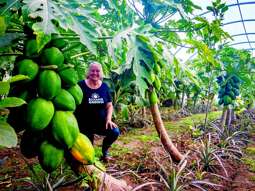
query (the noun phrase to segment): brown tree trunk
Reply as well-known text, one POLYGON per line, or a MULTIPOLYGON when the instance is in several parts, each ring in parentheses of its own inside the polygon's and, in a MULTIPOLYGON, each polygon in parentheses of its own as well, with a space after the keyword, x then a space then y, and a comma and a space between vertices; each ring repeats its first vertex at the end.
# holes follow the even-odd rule
POLYGON ((229 128, 233 120, 233 111, 234 113, 233 109, 228 108, 227 112, 226 123, 226 124, 229 128))
POLYGON ((163 145, 165 149, 171 156, 174 161, 178 162, 182 160, 183 156, 178 150, 172 142, 168 135, 168 134, 165 128, 159 111, 158 106, 159 105, 155 104, 151 106, 150 107, 150 108, 153 119, 155 126, 156 129, 163 145))
POLYGON ((142 116, 143 118, 147 118, 146 111, 146 107, 143 107, 142 110, 142 116))
POLYGON ((227 113, 228 107, 225 106, 223 109, 220 123, 221 124, 221 128, 225 128, 224 127, 226 123, 227 113))
POLYGON ((185 93, 185 88, 183 88, 182 93, 181 105, 181 109, 185 108, 184 107, 184 103, 185 93))
POLYGON ((97 177, 95 178, 88 179, 88 183, 91 189, 92 188, 93 190, 104 191, 102 190, 113 191, 128 191, 132 189, 132 187, 128 186, 126 182, 123 180, 119 180, 111 176, 105 172, 97 168, 96 166, 92 165, 84 165, 80 163, 72 163, 71 165, 73 170, 78 174, 80 175, 85 173, 91 177, 97 177))

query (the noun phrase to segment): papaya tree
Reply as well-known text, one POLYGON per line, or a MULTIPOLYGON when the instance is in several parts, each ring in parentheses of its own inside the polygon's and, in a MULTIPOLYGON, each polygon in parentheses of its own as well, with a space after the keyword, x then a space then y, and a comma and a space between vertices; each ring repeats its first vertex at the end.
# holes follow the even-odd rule
MULTIPOLYGON (((150 106, 156 128, 166 150, 170 153, 174 160, 179 161, 181 160, 182 156, 171 142, 164 127, 159 113, 157 104, 158 100, 158 95, 161 84, 158 73, 160 73, 159 68, 163 68, 166 63, 170 66, 173 59, 169 56, 168 47, 163 42, 166 38, 161 33, 160 27, 159 23, 167 20, 174 14, 178 12, 184 16, 186 12, 191 13, 195 6, 191 1, 183 2, 174 2, 166 1, 162 2, 156 1, 141 1, 143 8, 142 13, 138 10, 133 1, 128 1, 130 6, 140 18, 134 22, 124 22, 121 20, 125 27, 118 26, 116 27, 123 29, 112 34, 113 38, 108 40, 108 49, 110 54, 115 62, 119 64, 120 68, 119 70, 121 74, 129 70, 134 74, 135 79, 130 79, 137 87, 139 95, 143 98, 146 98, 150 100, 151 108, 150 106), (155 34, 158 34, 158 38, 154 38, 155 34), (125 59, 123 63, 123 58, 125 59)), ((111 4, 111 3, 104 4, 105 8, 109 10, 111 6, 120 7, 123 2, 116 6, 116 2, 111 4)), ((128 11, 122 11, 125 9, 121 9, 118 13, 124 13, 129 18, 128 11)), ((175 70, 169 70, 168 73, 170 74, 175 70)), ((117 25, 112 23, 114 29, 117 25)), ((167 30, 172 26, 167 26, 166 29, 167 30)), ((124 18, 121 15, 120 18, 124 18)), ((104 23, 108 23, 106 20, 104 23)))
MULTIPOLYGON (((31 97, 26 94, 19 94, 20 98, 5 98, 0 101, 1 105, 1 111, 6 107, 10 107, 22 105, 27 101, 28 105, 21 109, 20 112, 26 113, 25 117, 18 115, 26 124, 26 129, 22 137, 22 147, 21 151, 28 157, 33 157, 38 155, 41 166, 46 172, 51 173, 62 163, 65 151, 76 160, 69 163, 72 166, 75 162, 79 166, 73 169, 78 172, 79 167, 84 166, 81 173, 88 172, 91 176, 96 168, 93 153, 93 148, 88 139, 80 134, 76 119, 72 113, 75 108, 80 102, 82 96, 76 86, 79 77, 74 67, 84 61, 84 55, 97 57, 97 42, 101 35, 99 22, 97 20, 99 15, 93 5, 93 1, 87 1, 83 3, 79 1, 72 1, 72 3, 65 1, 39 1, 35 2, 28 0, 26 1, 2 1, 0 5, 1 31, 0 57, 7 61, 4 66, 2 73, 7 76, 6 80, 14 74, 25 75, 30 77, 19 83, 15 83, 11 89, 13 96, 17 93, 16 89, 24 91, 31 87, 36 93, 31 97), (36 154, 27 152, 30 145, 38 145, 38 148, 32 149, 36 154), (44 138, 39 140, 36 144, 29 141, 34 141, 33 137, 44 138), (74 47, 81 52, 70 55, 74 47), (67 101, 63 101, 64 97, 71 100, 67 101), (95 164, 90 166, 82 164, 95 164), (36 136, 38 132, 41 136, 36 136), (72 42, 66 44, 66 41, 72 42)), ((108 175, 109 185, 113 185, 115 190, 122 190, 129 187, 127 185, 108 175)), ((5 81, 1 84, 1 96, 8 93, 9 82, 5 81)), ((105 177, 103 170, 98 170, 97 177, 103 184, 105 177)), ((8 124, 2 121, 1 115, 1 127, 7 128, 8 124)), ((15 137, 13 135, 12 146, 15 146, 15 137)), ((49 184, 47 184, 49 189, 52 189, 49 184)), ((8 115, 8 119, 12 121, 8 115)), ((32 91, 25 91, 29 93, 32 91)))
POLYGON ((201 61, 201 66, 203 65, 204 69, 200 68, 205 71, 207 78, 207 90, 206 94, 207 100, 206 109, 206 113, 204 125, 207 126, 209 107, 211 101, 210 96, 211 98, 213 88, 215 72, 221 68, 220 61, 219 63, 217 48, 216 44, 223 44, 224 41, 230 38, 230 35, 223 30, 221 26, 222 21, 225 13, 228 9, 226 3, 222 3, 221 0, 217 0, 212 2, 212 6, 208 6, 207 9, 213 14, 214 18, 210 23, 206 18, 200 17, 202 16, 195 17, 196 23, 194 23, 194 30, 198 38, 202 39, 200 40, 193 39, 186 41, 190 44, 197 50, 198 57, 201 61))
MULTIPOLYGON (((252 78, 252 69, 254 66, 253 59, 251 58, 251 54, 247 51, 243 50, 239 50, 225 46, 220 52, 220 59, 224 67, 222 73, 217 77, 217 81, 220 87, 219 92, 219 105, 224 105, 223 115, 221 121, 222 126, 226 125, 224 124, 230 125, 235 116, 233 108, 235 104, 236 97, 243 93, 247 92, 252 93, 247 87, 251 87, 252 83, 253 83, 252 78), (243 90, 241 89, 243 86, 243 90)), ((251 102, 253 99, 251 97, 251 102)), ((245 96, 240 95, 243 97, 245 96)))

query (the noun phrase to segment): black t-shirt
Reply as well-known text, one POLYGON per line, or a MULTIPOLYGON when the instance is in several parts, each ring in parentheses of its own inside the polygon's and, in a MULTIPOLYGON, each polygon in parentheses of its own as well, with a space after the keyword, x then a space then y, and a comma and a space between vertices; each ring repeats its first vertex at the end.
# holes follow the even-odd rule
POLYGON ((113 101, 112 100, 110 94, 109 88, 106 83, 103 82, 99 88, 97 89, 93 89, 89 88, 85 82, 85 80, 83 80, 79 82, 78 83, 81 88, 83 92, 83 99, 82 103, 78 106, 75 112, 78 122, 80 125, 91 124, 97 125, 104 123, 107 115, 106 104, 113 101))

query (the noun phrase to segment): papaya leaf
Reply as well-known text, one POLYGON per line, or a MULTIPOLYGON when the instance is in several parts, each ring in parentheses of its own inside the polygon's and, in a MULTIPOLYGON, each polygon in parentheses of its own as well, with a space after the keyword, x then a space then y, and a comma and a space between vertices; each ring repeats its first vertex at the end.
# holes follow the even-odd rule
POLYGON ((67 31, 70 29, 78 35, 79 35, 81 43, 83 43, 92 53, 96 55, 96 46, 94 41, 96 41, 97 37, 100 33, 98 29, 101 28, 97 24, 96 20, 92 15, 96 13, 96 10, 91 8, 90 1, 82 2, 74 0, 71 4, 69 1, 65 2, 61 1, 45 0, 39 0, 35 1, 31 0, 25 0, 23 1, 26 5, 25 8, 30 12, 29 16, 33 18, 42 18, 38 22, 34 23, 32 27, 36 33, 44 32, 45 34, 58 33, 58 29, 57 24, 61 28, 67 31))
POLYGON ((0 82, 0 95, 4 95, 9 93, 10 87, 10 83, 8 82, 0 82))
POLYGON ((0 108, 12 107, 16 107, 20 106, 24 104, 26 104, 26 103, 23 99, 15 97, 8 97, 6 98, 5 98, 1 100, 0 101, 0 108))
POLYGON ((123 119, 128 120, 129 118, 129 113, 128 106, 124 104, 120 104, 121 110, 121 115, 123 119))
POLYGON ((5 5, 0 9, 0 15, 3 15, 7 13, 10 9, 16 7, 14 8, 19 8, 20 6, 20 0, 8 0, 4 1, 5 5))
POLYGON ((39 30, 40 29, 47 34, 55 33, 57 32, 57 28, 56 27, 53 23, 52 20, 56 18, 58 17, 56 16, 62 17, 66 15, 60 10, 58 5, 57 2, 53 1, 41 0, 36 1, 30 0, 25 0, 23 1, 26 5, 25 8, 27 8, 30 12, 29 16, 34 19, 39 17, 41 20, 35 23, 33 27, 33 29, 39 30))
POLYGON ((49 41, 50 43, 51 37, 51 35, 48 35, 44 33, 39 31, 39 33, 37 30, 36 35, 36 39, 37 45, 38 51, 37 49, 38 53, 45 47, 45 46, 49 41))
POLYGON ((16 33, 6 33, 2 36, 0 36, 0 48, 7 46, 12 45, 13 40, 17 39, 24 36, 24 34, 16 33))
POLYGON ((13 76, 7 81, 10 83, 16 82, 19 81, 26 80, 30 79, 28 76, 19 74, 14 76, 13 76))
POLYGON ((0 146, 6 147, 8 148, 15 147, 17 144, 17 136, 14 130, 9 124, 5 122, 0 120, 0 146))
POLYGON ((1 16, 0 17, 0 36, 4 34, 7 27, 5 21, 5 17, 1 16))

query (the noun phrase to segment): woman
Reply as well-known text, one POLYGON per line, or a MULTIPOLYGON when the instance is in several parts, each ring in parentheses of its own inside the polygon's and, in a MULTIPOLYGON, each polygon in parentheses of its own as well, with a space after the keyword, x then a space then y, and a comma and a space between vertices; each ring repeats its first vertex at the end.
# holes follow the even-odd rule
POLYGON ((82 90, 84 95, 82 103, 77 109, 75 113, 78 121, 81 132, 87 135, 93 145, 94 134, 105 135, 103 142, 102 149, 102 160, 107 162, 112 158, 110 158, 108 150, 113 142, 117 139, 120 134, 120 130, 117 126, 112 120, 113 107, 109 89, 106 83, 102 82, 103 76, 102 65, 96 62, 90 64, 87 75, 85 80, 83 80, 78 83, 82 90))

